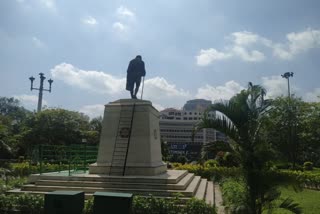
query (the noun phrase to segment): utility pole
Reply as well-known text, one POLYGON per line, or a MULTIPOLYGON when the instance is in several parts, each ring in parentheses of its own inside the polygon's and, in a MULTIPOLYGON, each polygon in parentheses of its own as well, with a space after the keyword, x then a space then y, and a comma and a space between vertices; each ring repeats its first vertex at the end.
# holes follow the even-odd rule
POLYGON ((34 90, 38 90, 39 92, 38 99, 38 103, 37 112, 39 113, 41 111, 42 105, 42 101, 43 91, 49 91, 47 92, 51 93, 51 86, 53 82, 53 80, 51 79, 48 80, 49 85, 49 89, 44 89, 43 86, 43 82, 46 78, 43 73, 39 73, 40 77, 40 87, 38 88, 34 88, 33 85, 33 81, 36 79, 32 76, 29 78, 31 82, 31 91, 34 90))

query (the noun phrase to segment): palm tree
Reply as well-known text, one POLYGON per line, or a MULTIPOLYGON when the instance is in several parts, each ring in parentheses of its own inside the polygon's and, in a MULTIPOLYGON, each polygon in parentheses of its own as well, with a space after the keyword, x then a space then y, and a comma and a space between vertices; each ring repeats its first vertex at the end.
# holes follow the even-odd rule
MULTIPOLYGON (((246 184, 246 209, 245 213, 262 213, 263 209, 270 209, 274 207, 274 203, 270 203, 279 197, 280 194, 276 187, 278 181, 284 180, 279 178, 279 174, 272 173, 267 163, 273 158, 270 146, 261 138, 260 131, 263 121, 264 116, 270 107, 271 101, 265 100, 266 90, 262 87, 258 85, 254 85, 250 82, 247 89, 236 95, 228 101, 222 101, 214 104, 209 107, 201 122, 196 126, 195 131, 205 128, 213 128, 227 135, 235 146, 235 150, 239 156, 244 180, 246 184), (208 117, 208 112, 214 112, 213 117, 208 117)), ((291 201, 287 200, 281 204, 281 208, 288 209, 298 214, 300 210, 298 206, 291 201)))

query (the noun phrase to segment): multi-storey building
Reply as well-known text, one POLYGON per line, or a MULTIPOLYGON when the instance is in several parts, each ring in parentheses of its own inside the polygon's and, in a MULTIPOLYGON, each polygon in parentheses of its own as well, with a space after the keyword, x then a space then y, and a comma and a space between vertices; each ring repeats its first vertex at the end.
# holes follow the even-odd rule
MULTIPOLYGON (((163 141, 167 143, 169 150, 170 154, 182 154, 188 157, 188 159, 196 159, 199 157, 202 145, 205 143, 210 142, 217 140, 226 140, 225 136, 221 133, 213 129, 204 129, 200 131, 195 134, 193 140, 192 137, 194 127, 201 119, 205 110, 211 103, 211 101, 203 100, 197 99, 199 100, 191 100, 187 102, 184 106, 182 110, 171 108, 166 109, 160 112, 160 134, 163 141)), ((212 115, 209 113, 209 117, 212 115)))

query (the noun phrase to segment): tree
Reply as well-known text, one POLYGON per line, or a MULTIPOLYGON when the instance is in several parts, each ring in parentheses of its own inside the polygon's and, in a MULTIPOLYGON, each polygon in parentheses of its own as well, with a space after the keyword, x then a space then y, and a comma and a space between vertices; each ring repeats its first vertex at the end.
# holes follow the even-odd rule
MULTIPOLYGON (((264 99, 266 91, 263 87, 249 83, 247 90, 243 90, 228 101, 216 103, 209 107, 208 111, 215 111, 214 118, 209 118, 206 113, 201 122, 197 125, 196 130, 207 128, 212 128, 224 133, 228 136, 230 140, 234 142, 235 146, 235 151, 238 153, 246 186, 246 209, 245 213, 262 213, 263 209, 267 209, 271 207, 272 202, 280 196, 279 191, 275 188, 279 181, 276 175, 270 169, 268 162, 274 158, 271 146, 261 138, 260 132, 265 114, 270 107, 271 101, 264 99)), ((289 205, 283 208, 292 209, 289 205)))
POLYGON ((23 134, 23 139, 25 147, 24 149, 30 148, 30 146, 40 144, 50 144, 55 145, 59 144, 68 145, 82 142, 82 139, 88 137, 88 131, 90 131, 89 117, 81 113, 70 111, 63 109, 47 109, 35 114, 28 119, 26 129, 23 134))
POLYGON ((0 156, 3 158, 11 158, 19 154, 18 149, 19 142, 20 138, 20 134, 24 128, 24 123, 27 117, 31 116, 31 112, 27 110, 21 106, 19 100, 12 98, 0 97, 0 156))
POLYGON ((277 97, 272 103, 272 108, 268 113, 264 123, 263 129, 267 140, 279 151, 279 157, 284 161, 288 161, 295 168, 297 164, 302 164, 306 161, 311 161, 320 165, 320 154, 319 156, 320 148, 320 103, 310 103, 302 101, 302 99, 293 96, 289 99, 284 97, 277 97))

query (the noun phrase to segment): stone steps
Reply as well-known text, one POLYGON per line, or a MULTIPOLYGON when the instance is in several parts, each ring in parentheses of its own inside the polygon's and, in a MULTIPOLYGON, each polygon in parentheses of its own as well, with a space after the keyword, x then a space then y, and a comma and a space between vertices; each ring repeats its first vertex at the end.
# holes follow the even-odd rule
POLYGON ((95 175, 87 174, 67 176, 68 175, 62 176, 63 175, 57 176, 53 173, 44 175, 38 175, 37 179, 32 183, 25 185, 19 190, 12 190, 7 193, 20 193, 43 194, 56 190, 73 191, 84 191, 86 198, 90 198, 94 192, 114 192, 131 193, 133 194, 147 197, 151 195, 158 198, 170 198, 174 197, 178 194, 183 201, 190 199, 192 197, 199 199, 204 200, 209 204, 213 204, 213 187, 212 182, 208 182, 207 180, 186 171, 180 170, 168 170, 168 172, 157 176, 117 176, 95 175))
POLYGON ((91 181, 77 181, 55 180, 50 180, 42 179, 35 182, 35 185, 40 186, 60 186, 81 187, 93 187, 114 188, 128 188, 149 189, 162 189, 181 190, 186 189, 186 188, 191 182, 194 177, 194 173, 190 173, 185 176, 176 184, 151 183, 131 183, 118 181, 114 182, 91 181))
POLYGON ((194 197, 200 199, 205 199, 206 192, 207 188, 207 179, 201 179, 201 181, 198 187, 194 197))
POLYGON ((34 183, 38 180, 47 180, 68 181, 88 181, 107 182, 111 182, 134 183, 151 183, 172 184, 176 184, 188 174, 188 170, 167 170, 167 172, 163 174, 156 176, 116 176, 89 174, 83 174, 77 175, 77 174, 70 176, 66 176, 67 172, 55 173, 45 173, 40 175, 38 174, 34 174, 29 176, 28 181, 30 183, 34 183))
POLYGON ((153 194, 151 195, 168 196, 173 196, 177 193, 181 193, 183 196, 190 197, 194 196, 195 193, 199 186, 201 181, 201 177, 196 175, 187 188, 182 190, 164 189, 145 188, 141 187, 142 188, 137 188, 137 186, 129 188, 122 186, 118 188, 110 187, 92 187, 84 186, 58 185, 54 186, 50 185, 46 185, 28 184, 23 186, 22 189, 24 191, 38 191, 47 192, 59 190, 72 191, 84 191, 85 193, 104 192, 127 192, 140 195, 148 195, 153 194))

